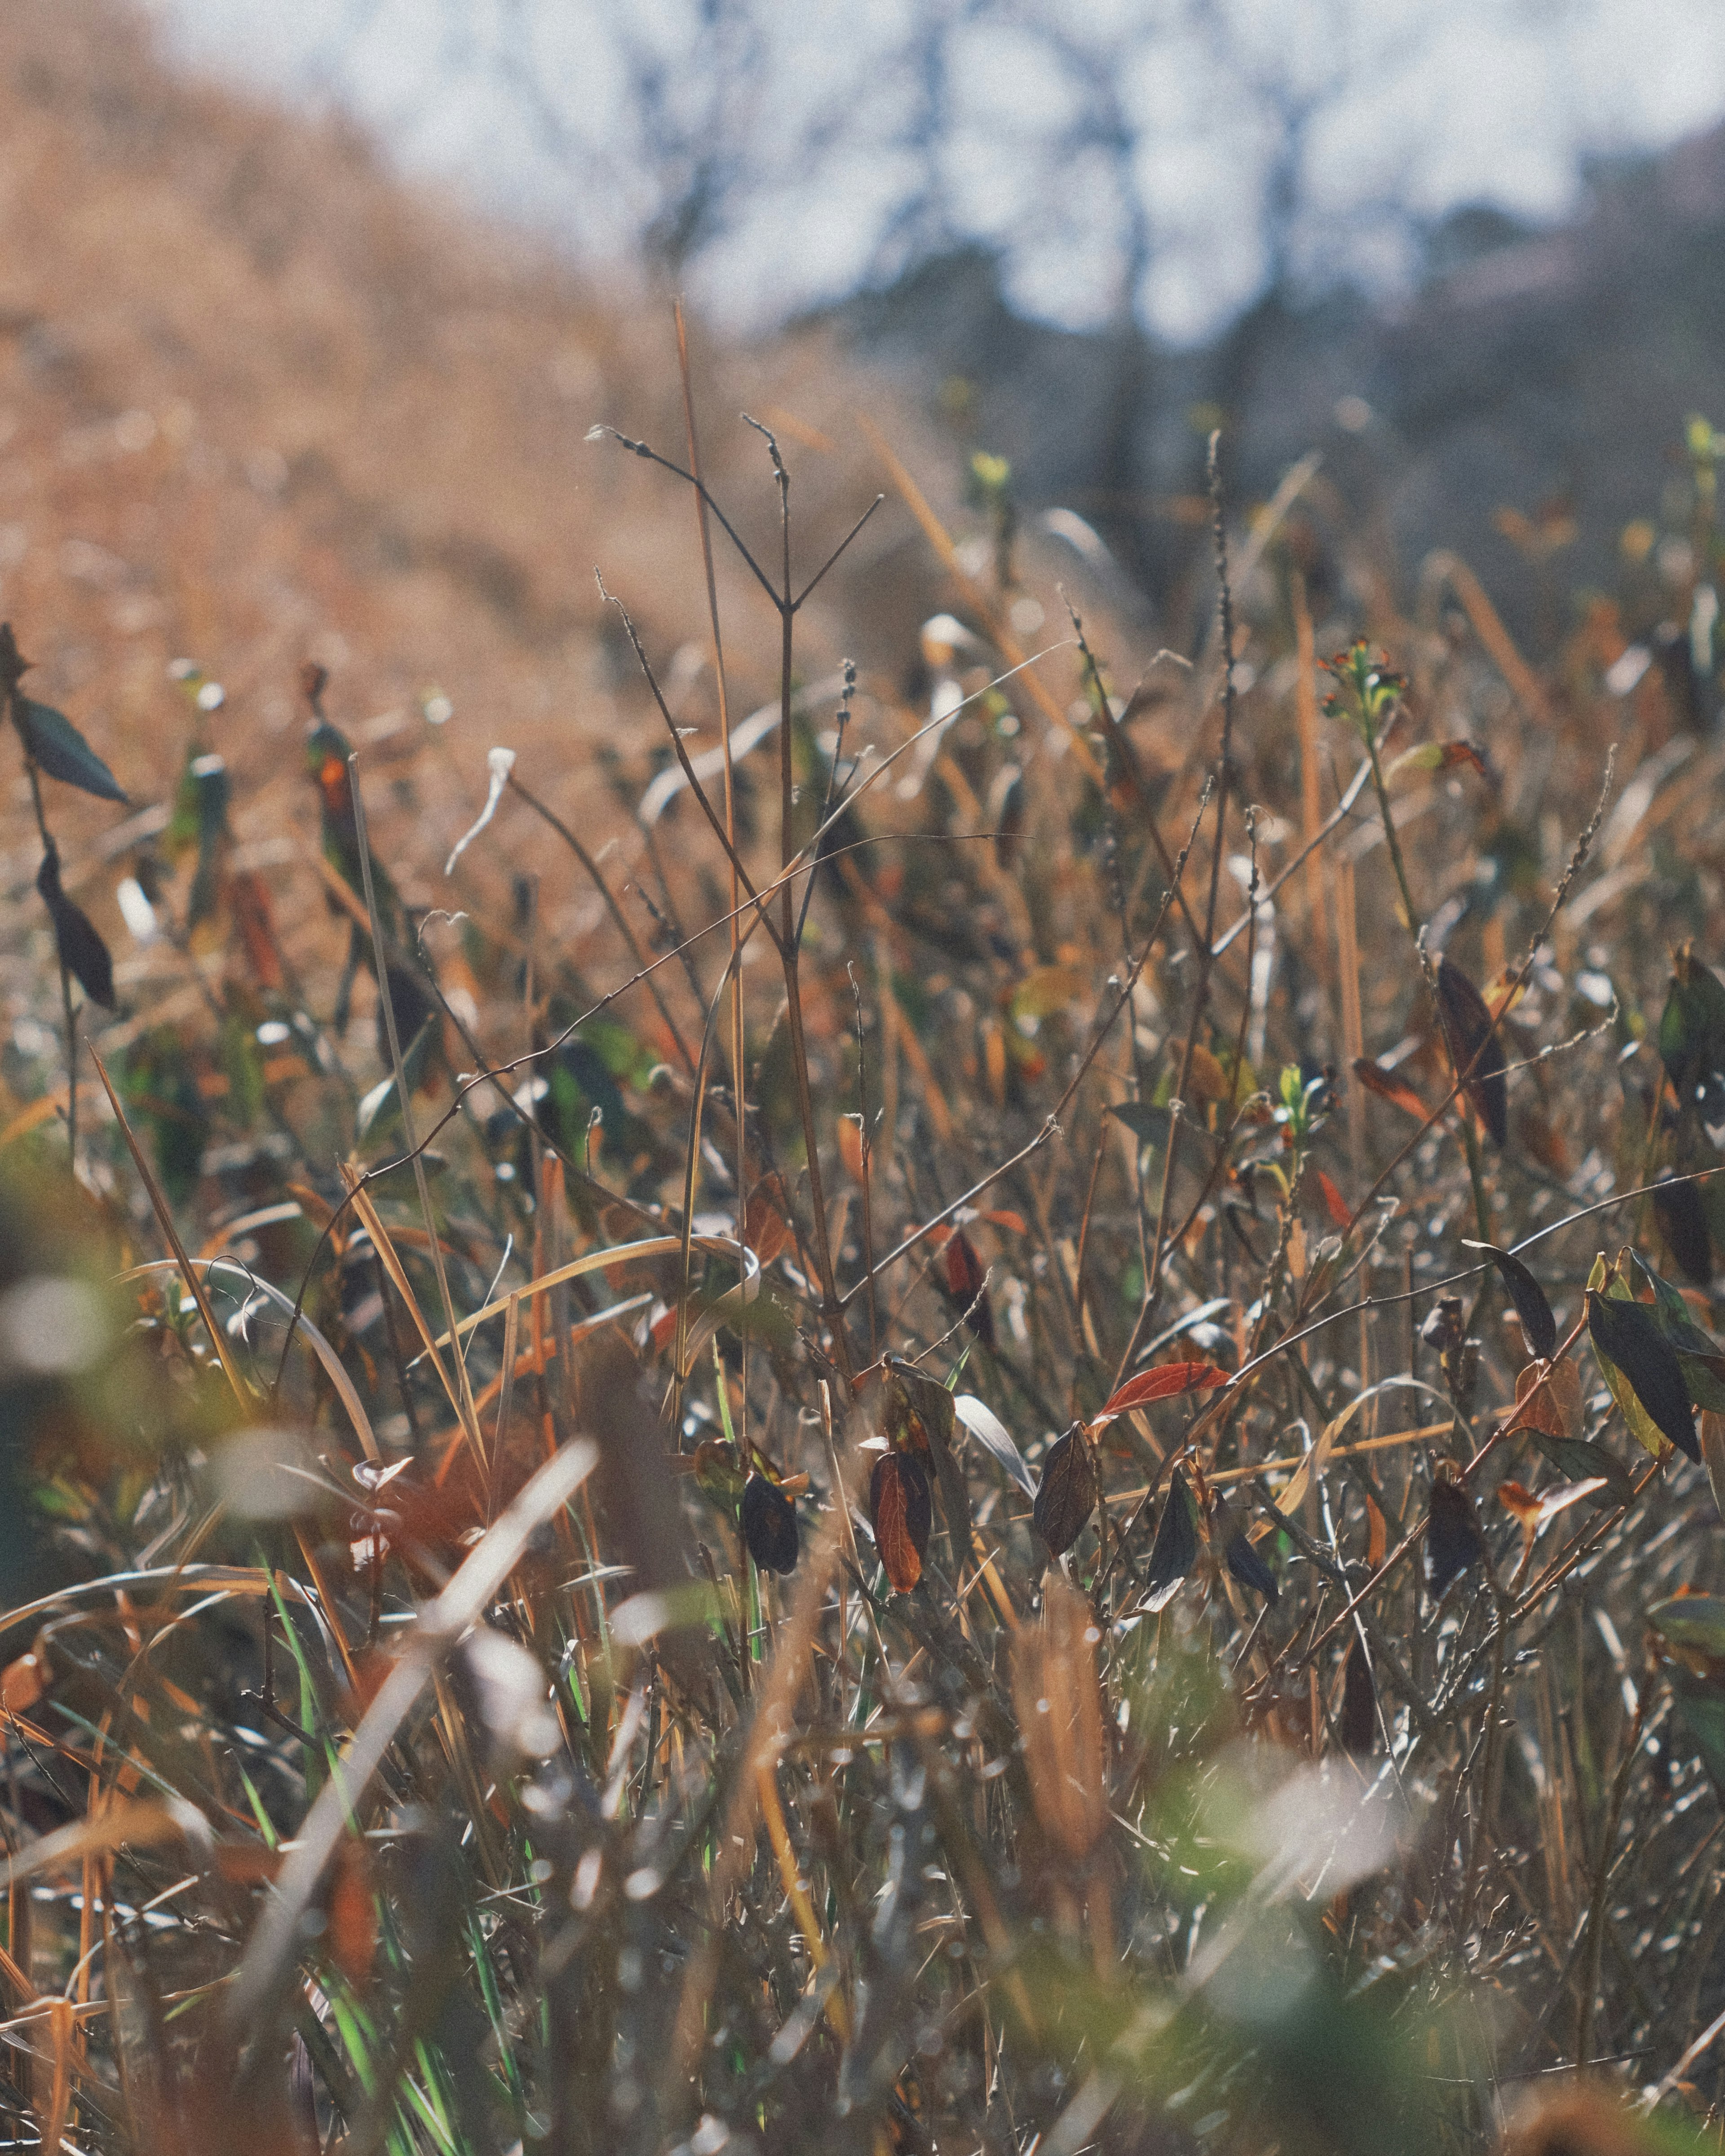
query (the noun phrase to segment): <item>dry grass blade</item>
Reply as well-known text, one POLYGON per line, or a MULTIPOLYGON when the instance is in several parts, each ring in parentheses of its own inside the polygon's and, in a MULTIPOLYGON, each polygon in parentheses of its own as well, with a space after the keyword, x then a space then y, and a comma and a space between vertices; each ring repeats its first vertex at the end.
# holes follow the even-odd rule
POLYGON ((244 2034, 285 1974, 300 1917, 337 1848, 369 1781, 443 1656, 490 1604, 535 1532, 563 1507, 598 1463, 598 1448, 585 1439, 566 1446, 538 1470, 483 1536, 443 1592, 425 1609, 300 1830, 272 1898, 253 1930, 227 2010, 228 2025, 237 2034, 244 2034))

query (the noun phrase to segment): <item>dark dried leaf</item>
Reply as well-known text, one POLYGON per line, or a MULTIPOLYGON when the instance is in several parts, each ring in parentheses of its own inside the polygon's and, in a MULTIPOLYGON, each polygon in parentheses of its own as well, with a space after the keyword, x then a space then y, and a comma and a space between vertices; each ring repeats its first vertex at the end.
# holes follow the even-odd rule
POLYGON ((1034 1530, 1053 1556, 1059 1558, 1072 1547, 1094 1510, 1096 1501, 1096 1481, 1088 1442, 1081 1428, 1075 1424, 1049 1451, 1033 1509, 1034 1530))
POLYGON ((1219 1508, 1211 1532, 1223 1544, 1224 1558, 1229 1571, 1237 1581, 1274 1603, 1279 1600, 1279 1587, 1273 1571, 1245 1528, 1234 1529, 1226 1507, 1219 1508))
POLYGON ((740 1509, 743 1536, 752 1558, 760 1569, 788 1575, 794 1569, 800 1549, 794 1504, 765 1476, 757 1472, 751 1474, 743 1489, 740 1509))
POLYGON ((1533 1424, 1522 1425, 1538 1449, 1569 1482, 1599 1480, 1604 1486, 1589 1495, 1589 1502, 1601 1510, 1632 1502, 1635 1493, 1634 1480, 1621 1461, 1598 1440, 1551 1435, 1533 1424))
POLYGON ((1703 1206, 1696 1186, 1691 1182, 1673 1180, 1660 1183, 1653 1192, 1652 1203, 1661 1235, 1677 1266, 1692 1282, 1704 1286, 1711 1281, 1713 1271, 1713 1255, 1703 1206))
POLYGON ((1147 1574, 1147 1594, 1144 1607, 1153 1613, 1164 1607, 1192 1571, 1199 1556, 1195 1510, 1185 1476, 1177 1469, 1171 1476, 1168 1494, 1151 1551, 1147 1574))
POLYGON ((39 870, 36 885, 51 914, 59 960, 93 1001, 111 1010, 115 1003, 111 957, 101 937, 84 911, 62 891, 57 850, 51 841, 39 870))
POLYGON ((1447 958, 1440 958, 1436 978, 1437 1002, 1451 1058, 1458 1075, 1466 1075, 1466 1093, 1496 1144, 1501 1148, 1507 1142, 1507 1111, 1505 1059, 1487 1007, 1477 988, 1461 968, 1447 958))
POLYGON ((1651 1306, 1588 1291, 1587 1306, 1589 1337, 1608 1383, 1635 1428, 1635 1419, 1616 1381, 1620 1379, 1655 1430, 1693 1460, 1700 1461, 1700 1447, 1695 1424, 1695 1409, 1679 1359, 1651 1306))
POLYGON ((1363 1639, 1356 1631, 1346 1662, 1340 1727, 1342 1746, 1353 1757, 1368 1757, 1376 1748, 1378 1732, 1374 1681, 1363 1639))
POLYGON ((909 1454, 888 1452, 878 1460, 870 1476, 870 1518, 879 1555, 895 1592, 911 1593, 921 1578, 932 1523, 932 1501, 929 1479, 919 1460, 909 1454))
POLYGON ((1472 1502, 1466 1490, 1452 1481, 1434 1481, 1430 1497, 1425 1548, 1428 1584, 1433 1599, 1440 1599, 1454 1580, 1482 1558, 1483 1544, 1472 1502))
POLYGON ((946 1287, 969 1330, 993 1352, 996 1343, 995 1327, 986 1284, 986 1273, 973 1245, 961 1228, 949 1235, 942 1255, 946 1287))
POLYGON ((1543 1291, 1532 1272, 1513 1254, 1489 1244, 1465 1240, 1464 1247, 1484 1251, 1491 1258, 1515 1309, 1529 1349, 1542 1360, 1549 1360, 1555 1350, 1558 1336, 1555 1317, 1543 1291))

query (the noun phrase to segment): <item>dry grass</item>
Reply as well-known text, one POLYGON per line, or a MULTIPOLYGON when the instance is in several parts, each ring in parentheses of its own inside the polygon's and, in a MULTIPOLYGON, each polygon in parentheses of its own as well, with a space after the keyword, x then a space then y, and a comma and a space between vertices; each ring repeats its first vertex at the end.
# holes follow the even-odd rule
MULTIPOLYGON (((1690 617, 1717 543, 1705 457, 1668 546, 1584 604, 1550 665, 1530 666, 1460 562, 1399 581, 1356 505, 1303 469, 1270 512, 1224 517, 1232 672, 1210 593, 1156 639, 1096 613, 1075 642, 1045 562, 999 548, 935 444, 856 423, 855 388, 817 346, 693 370, 715 499, 776 575, 778 498, 760 436, 711 418, 747 401, 788 457, 795 590, 883 485, 891 498, 780 642, 778 613, 714 526, 731 717, 786 697, 793 725, 648 814, 655 777, 721 734, 700 526, 688 487, 587 422, 688 454, 673 345, 496 240, 403 200, 355 149, 168 85, 96 9, 36 8, 3 23, 11 555, 3 598, 45 698, 84 727, 141 806, 135 819, 43 781, 71 887, 119 952, 117 1013, 79 1029, 79 1178, 67 1173, 64 1036, 26 773, 14 824, 0 1322, 18 1605, 6 1621, 6 2116, 18 2145, 105 2149, 1065 2151, 1676 2148, 1720 2100, 1720 1615, 1672 1592, 1718 1588, 1718 1512, 1702 1467, 1630 1436, 1586 1334, 1594 1255, 1631 1244, 1710 1323, 1717 1156, 1692 1093, 1725 1057, 1705 1018, 1656 1054, 1671 942, 1725 950, 1717 748, 1670 666, 1624 664, 1630 636, 1690 617), (1406 670, 1367 752, 1316 662, 1360 634, 1406 670), (1466 1245, 1521 1243, 1569 1342, 1530 1408, 1539 1320, 1466 1245), (1504 1127, 1466 993, 1421 963, 1418 927, 1502 1014, 1504 1127), (516 752, 491 819, 444 878, 497 742, 516 752), (588 579, 595 558, 637 622, 665 711, 588 579), (130 942, 111 894, 127 869, 156 893, 157 934, 130 942), (167 664, 184 654, 226 691, 201 715, 167 664), (363 1022, 387 968, 398 1036, 363 1022), (1652 2126, 1612 2099, 1655 2087, 1652 2126)), ((1658 1391, 1636 1349, 1626 1411, 1658 1391)))

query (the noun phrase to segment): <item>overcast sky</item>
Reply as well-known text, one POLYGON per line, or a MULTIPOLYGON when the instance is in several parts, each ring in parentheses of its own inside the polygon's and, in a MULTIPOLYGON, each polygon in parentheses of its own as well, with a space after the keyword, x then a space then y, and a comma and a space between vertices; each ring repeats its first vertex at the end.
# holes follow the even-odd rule
POLYGON ((1121 293, 1127 187, 1147 205, 1153 245, 1134 297, 1140 317, 1182 341, 1211 333, 1261 286, 1267 261, 1263 202, 1273 131, 1243 85, 1329 92, 1308 129, 1294 253, 1314 280, 1343 273, 1387 287, 1409 272, 1414 226, 1464 202, 1488 201, 1535 221, 1557 218, 1577 201, 1584 157, 1662 146, 1725 116, 1725 0, 743 0, 764 30, 760 60, 699 44, 701 0, 149 0, 171 45, 198 65, 311 105, 336 100, 377 134, 404 170, 453 180, 486 205, 546 223, 579 253, 624 259, 664 200, 643 151, 644 130, 665 118, 680 155, 699 156, 708 129, 737 167, 719 227, 690 258, 685 282, 740 328, 838 295, 928 240, 929 220, 906 221, 906 203, 936 168, 942 231, 1003 244, 1013 298, 1024 311, 1080 325, 1104 319, 1121 293), (907 146, 928 107, 917 59, 931 23, 944 24, 942 120, 933 148, 907 146), (1096 103, 1096 82, 1106 83, 1130 141, 1113 161, 1070 146, 1096 103), (662 69, 662 90, 630 120, 629 59, 662 69), (713 85, 734 62, 748 92, 713 100, 713 85), (1336 95, 1337 54, 1347 54, 1348 87, 1336 95))

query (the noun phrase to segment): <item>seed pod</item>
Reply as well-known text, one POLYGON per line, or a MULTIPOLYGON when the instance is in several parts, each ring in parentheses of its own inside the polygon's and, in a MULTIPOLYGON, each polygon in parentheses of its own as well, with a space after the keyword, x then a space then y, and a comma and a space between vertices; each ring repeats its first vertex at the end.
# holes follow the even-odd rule
POLYGON ((1071 1548, 1096 1507, 1096 1482, 1087 1440, 1076 1423, 1049 1452, 1033 1508, 1033 1525, 1036 1533, 1054 1557, 1058 1558, 1071 1548))
POLYGON ((761 1473, 751 1474, 743 1489, 740 1510, 743 1537, 754 1563, 762 1570, 788 1575, 795 1568, 800 1548, 795 1509, 791 1501, 761 1473))
POLYGON ((932 1499, 929 1479, 919 1460, 911 1455, 890 1452, 878 1459, 870 1477, 870 1510, 877 1550, 893 1589, 901 1594, 912 1591, 921 1578, 932 1523, 932 1499))

